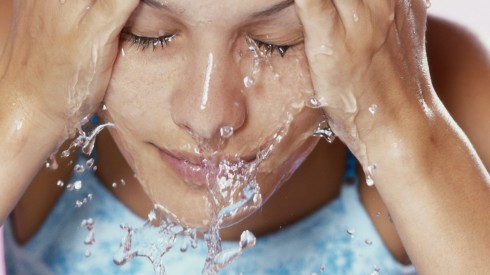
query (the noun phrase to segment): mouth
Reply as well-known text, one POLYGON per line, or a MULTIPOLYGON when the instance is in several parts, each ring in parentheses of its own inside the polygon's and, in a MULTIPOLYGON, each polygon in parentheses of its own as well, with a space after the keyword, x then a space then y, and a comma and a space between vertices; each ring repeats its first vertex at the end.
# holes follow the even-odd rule
POLYGON ((161 159, 186 183, 194 186, 201 187, 206 186, 213 176, 219 175, 220 167, 220 163, 226 162, 230 165, 237 164, 240 162, 245 163, 253 163, 256 159, 258 155, 254 154, 244 157, 235 157, 231 158, 222 156, 213 156, 212 159, 197 155, 183 152, 175 152, 164 149, 152 144, 157 149, 161 159))

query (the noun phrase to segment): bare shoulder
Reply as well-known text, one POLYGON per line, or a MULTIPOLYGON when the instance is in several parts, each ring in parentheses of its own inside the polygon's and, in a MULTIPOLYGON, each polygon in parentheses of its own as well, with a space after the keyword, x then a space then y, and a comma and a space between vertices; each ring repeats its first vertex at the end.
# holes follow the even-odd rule
POLYGON ((428 23, 427 44, 427 50, 433 84, 438 95, 452 116, 469 137, 487 168, 490 168, 490 144, 487 139, 490 132, 490 109, 488 105, 490 101, 490 58, 489 51, 470 31, 463 27, 445 20, 431 17, 428 23))

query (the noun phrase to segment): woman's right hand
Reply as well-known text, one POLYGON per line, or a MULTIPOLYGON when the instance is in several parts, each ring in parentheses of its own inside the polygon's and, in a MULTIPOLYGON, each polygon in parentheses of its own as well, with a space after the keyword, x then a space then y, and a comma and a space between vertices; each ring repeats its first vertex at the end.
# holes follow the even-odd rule
POLYGON ((110 79, 113 65, 118 52, 119 35, 130 15, 140 2, 139 0, 49 0, 45 1, 27 0, 14 1, 13 13, 10 34, 0 64, 0 83, 3 87, 1 97, 3 102, 7 102, 16 108, 2 108, 2 113, 9 109, 24 110, 24 116, 45 126, 54 125, 53 130, 60 131, 65 138, 77 127, 82 119, 94 112, 102 101, 110 79))
POLYGON ((80 126, 81 120, 96 111, 104 97, 111 75, 113 65, 118 53, 120 32, 134 9, 138 6, 141 0, 15 0, 13 4, 13 12, 10 33, 0 60, 0 131, 2 135, 0 139, 0 149, 2 156, 0 163, 0 224, 11 211, 32 181, 43 162, 80 126))

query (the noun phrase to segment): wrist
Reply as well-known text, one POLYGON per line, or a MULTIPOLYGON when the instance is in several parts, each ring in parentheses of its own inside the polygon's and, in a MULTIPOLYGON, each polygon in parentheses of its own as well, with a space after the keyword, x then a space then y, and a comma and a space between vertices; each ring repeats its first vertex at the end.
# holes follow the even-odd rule
POLYGON ((0 94, 2 95, 0 127, 2 131, 4 144, 17 151, 23 150, 25 148, 38 151, 48 155, 56 150, 63 141, 67 138, 65 126, 63 121, 45 113, 40 103, 35 100, 35 97, 26 96, 19 91, 19 88, 9 85, 5 82, 0 82, 0 94))

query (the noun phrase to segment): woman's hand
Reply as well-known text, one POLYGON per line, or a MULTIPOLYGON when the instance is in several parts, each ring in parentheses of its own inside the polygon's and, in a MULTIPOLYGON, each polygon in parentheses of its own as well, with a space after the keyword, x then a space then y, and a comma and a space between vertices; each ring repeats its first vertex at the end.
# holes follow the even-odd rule
MULTIPOLYGON (((490 176, 468 139, 438 99, 431 84, 425 50, 426 0, 296 0, 297 12, 304 26, 305 46, 316 96, 320 99, 333 131, 348 145, 364 167, 368 178, 372 176, 378 191, 387 207, 405 249, 420 273, 437 274, 484 273, 489 267, 490 243, 490 176)), ((472 112, 466 104, 467 112, 472 112)))
POLYGON ((22 0, 14 2, 11 32, 3 55, 0 61, 0 79, 3 89, 1 97, 8 98, 11 104, 23 109, 31 119, 44 120, 39 124, 61 126, 53 128, 67 130, 66 135, 74 130, 82 119, 94 112, 102 100, 109 82, 113 64, 118 52, 119 34, 128 18, 139 2, 138 0, 51 0, 45 1, 22 0))
POLYGON ((380 138, 375 133, 380 129, 386 128, 393 121, 402 117, 401 110, 405 111, 409 108, 424 115, 425 107, 425 94, 432 93, 425 52, 426 4, 425 0, 296 0, 297 12, 304 26, 306 52, 309 62, 312 80, 317 98, 321 103, 325 111, 332 129, 349 147, 366 168, 369 164, 366 147, 369 139, 380 138))
POLYGON ((118 52, 120 32, 132 12, 141 1, 134 0, 16 0, 14 4, 9 38, 0 60, 0 131, 2 135, 0 146, 3 161, 0 162, 0 223, 8 215, 36 174, 41 165, 80 124, 81 120, 96 110, 103 98, 110 79, 113 65, 118 52))

